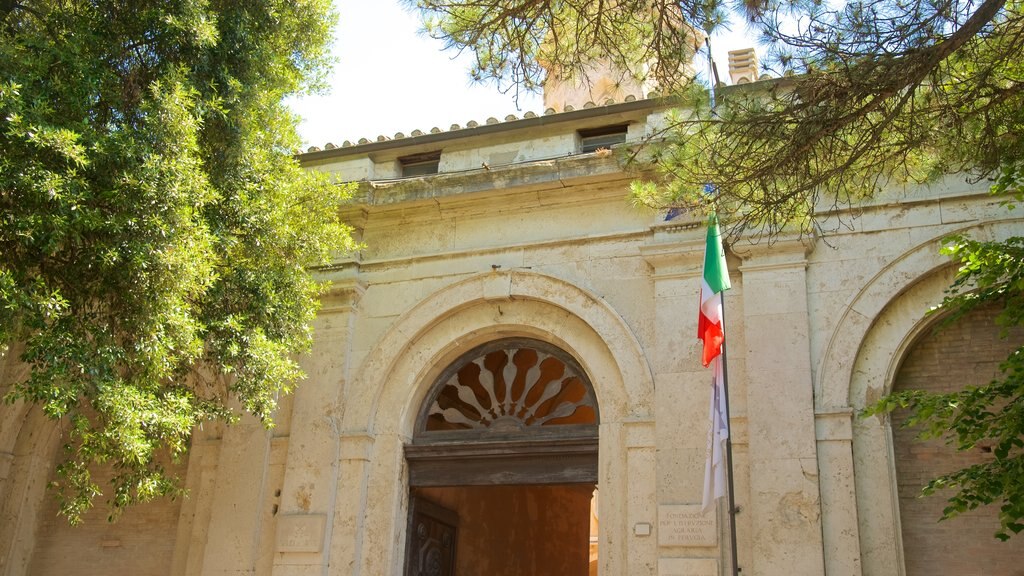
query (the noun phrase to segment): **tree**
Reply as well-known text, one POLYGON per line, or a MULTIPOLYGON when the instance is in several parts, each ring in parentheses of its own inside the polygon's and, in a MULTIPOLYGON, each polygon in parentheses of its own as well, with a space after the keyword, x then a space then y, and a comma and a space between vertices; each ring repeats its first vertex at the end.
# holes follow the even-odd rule
POLYGON ((477 56, 473 77, 533 89, 544 81, 544 69, 532 63, 540 59, 563 75, 582 71, 582 63, 595 56, 659 82, 664 92, 676 94, 685 113, 677 114, 653 153, 661 178, 634 186, 635 200, 648 205, 699 208, 711 203, 730 213, 729 233, 736 236, 747 229, 773 237, 785 229, 812 231, 831 210, 874 195, 890 180, 923 181, 943 174, 968 173, 981 180, 1003 169, 1020 171, 1024 117, 1024 21, 1019 0, 870 0, 840 5, 812 0, 748 0, 744 17, 770 49, 764 64, 779 79, 720 91, 716 107, 709 106, 707 89, 688 75, 667 72, 687 69, 695 31, 713 32, 726 21, 727 4, 718 0, 643 0, 540 2, 530 0, 418 0, 429 33, 455 48, 472 50, 477 56), (704 192, 706 183, 715 184, 711 195, 704 192))
MULTIPOLYGON (((1020 199, 1024 172, 1024 4, 1019 0, 866 0, 839 4, 808 0, 744 0, 744 16, 770 48, 765 67, 779 77, 769 81, 717 90, 717 102, 691 77, 656 72, 653 76, 681 107, 660 140, 647 146, 659 177, 633 185, 634 200, 647 205, 701 210, 713 205, 728 216, 728 232, 773 238, 784 231, 812 232, 841 207, 876 195, 889 181, 924 181, 951 173, 995 181, 994 191, 1020 199)), ((582 71, 580 59, 607 56, 613 63, 642 77, 653 58, 674 70, 686 65, 685 41, 665 29, 712 32, 724 21, 727 5, 719 0, 618 0, 611 2, 539 2, 531 0, 418 0, 428 32, 456 48, 472 50, 477 56, 474 77, 533 88, 543 83, 544 68, 528 66, 537 57, 559 72, 582 71)), ((981 441, 993 443, 994 461, 935 479, 925 491, 956 487, 945 517, 992 502, 1000 502, 1001 538, 1024 529, 1024 349, 1019 348, 1002 364, 1002 379, 950 395, 907 393, 883 398, 869 414, 910 407, 912 423, 924 425, 930 435, 950 434, 957 447, 968 448, 981 441)), ((958 278, 939 309, 950 312, 950 322, 979 305, 993 301, 1003 306, 999 321, 1003 327, 1024 325, 1024 239, 984 243, 960 237, 951 239, 945 252, 962 263, 958 278)))
POLYGON ((495 80, 502 89, 536 89, 542 85, 548 71, 567 77, 582 75, 589 63, 600 59, 607 60, 638 78, 651 75, 666 85, 676 86, 689 81, 691 60, 700 40, 689 25, 695 20, 693 13, 685 17, 678 2, 666 0, 624 0, 608 3, 579 0, 544 2, 522 0, 446 1, 405 1, 421 10, 428 34, 444 41, 449 48, 470 50, 476 59, 470 73, 475 80, 495 80), (640 63, 649 66, 641 71, 640 63))
POLYGON ((4 384, 6 402, 32 402, 61 424, 65 451, 56 482, 63 513, 76 522, 99 491, 90 466, 105 462, 113 468, 111 504, 115 512, 130 504, 181 490, 161 462, 185 453, 192 429, 206 420, 237 420, 239 407, 270 424, 278 393, 287 392, 302 375, 292 355, 308 347, 320 288, 307 267, 327 261, 332 252, 354 248, 348 228, 337 220, 337 208, 348 192, 315 173, 301 170, 292 156, 299 146, 294 115, 281 103, 285 96, 320 87, 329 62, 327 46, 334 20, 328 0, 2 0, 0 4, 0 271, 0 353, 16 355, 31 367, 25 380, 4 384))

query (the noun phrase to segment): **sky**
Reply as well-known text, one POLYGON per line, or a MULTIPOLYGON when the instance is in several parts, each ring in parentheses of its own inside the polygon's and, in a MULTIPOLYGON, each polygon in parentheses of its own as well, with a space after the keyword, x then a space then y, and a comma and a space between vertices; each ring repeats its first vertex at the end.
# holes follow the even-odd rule
MULTIPOLYGON (((354 143, 363 137, 373 140, 379 135, 393 136, 399 131, 408 136, 415 128, 427 133, 434 126, 446 131, 453 124, 464 126, 472 119, 482 124, 489 117, 504 119, 509 113, 521 117, 527 110, 541 115, 543 107, 540 94, 521 93, 517 102, 513 91, 503 94, 492 84, 472 83, 468 74, 472 55, 443 50, 443 44, 421 33, 418 16, 402 7, 397 0, 333 0, 340 16, 332 49, 337 60, 330 81, 330 91, 324 95, 307 96, 292 100, 289 105, 304 119, 298 128, 306 146, 322 147, 329 142, 340 146, 345 139, 354 143)), ((752 46, 741 32, 733 32, 711 40, 720 76, 727 77, 727 51, 752 46)))

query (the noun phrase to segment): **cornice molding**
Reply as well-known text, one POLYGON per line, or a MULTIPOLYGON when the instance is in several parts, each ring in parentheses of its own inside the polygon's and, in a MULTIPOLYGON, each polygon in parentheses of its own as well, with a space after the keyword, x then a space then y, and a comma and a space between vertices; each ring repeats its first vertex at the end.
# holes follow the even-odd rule
POLYGON ((806 235, 789 235, 780 237, 768 243, 750 245, 743 249, 735 249, 731 251, 743 261, 739 268, 741 273, 796 268, 806 268, 808 262, 807 258, 813 251, 816 244, 814 237, 806 235))

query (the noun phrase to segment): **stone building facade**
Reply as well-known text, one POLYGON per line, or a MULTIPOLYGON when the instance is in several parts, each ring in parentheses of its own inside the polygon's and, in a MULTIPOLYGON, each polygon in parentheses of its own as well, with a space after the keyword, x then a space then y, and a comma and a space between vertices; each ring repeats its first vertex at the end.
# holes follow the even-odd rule
MULTIPOLYGON (((358 184, 358 193, 344 213, 367 248, 318 273, 331 283, 315 326, 315 348, 301 360, 309 378, 281 403, 274 430, 250 420, 197 430, 190 455, 180 470, 190 497, 141 506, 109 525, 100 509, 81 527, 66 527, 44 489, 58 452, 59 430, 30 406, 0 405, 0 574, 355 575, 470 574, 714 575, 731 573, 727 506, 700 514, 711 375, 700 363, 695 331, 705 230, 697 217, 673 218, 628 204, 628 185, 640 174, 625 167, 617 150, 640 142, 664 123, 664 100, 628 98, 534 115, 314 150, 300 156, 306 166, 358 184)), ((987 185, 954 179, 929 187, 893 188, 871 203, 837 215, 835 229, 818 237, 784 237, 769 245, 737 240, 727 254, 733 285, 725 304, 739 566, 751 575, 1023 574, 1024 542, 998 543, 993 510, 936 525, 936 508, 916 509, 915 487, 953 458, 943 446, 920 447, 884 418, 858 418, 857 411, 895 386, 959 386, 988 379, 1008 345, 989 323, 976 323, 976 333, 931 333, 934 319, 925 315, 951 281, 954 268, 938 251, 943 237, 956 232, 993 240, 1021 233, 1023 220, 987 195, 987 185)), ((9 359, 0 376, 17 379, 24 369, 9 359)))

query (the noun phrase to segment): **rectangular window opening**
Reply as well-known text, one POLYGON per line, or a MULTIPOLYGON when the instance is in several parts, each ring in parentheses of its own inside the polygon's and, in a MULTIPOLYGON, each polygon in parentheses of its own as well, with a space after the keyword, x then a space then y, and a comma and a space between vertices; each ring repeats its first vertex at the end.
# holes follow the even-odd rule
POLYGON ((441 155, 441 151, 432 151, 398 158, 401 168, 401 173, 402 177, 410 177, 434 174, 439 173, 439 164, 441 155))
POLYGON ((578 133, 580 140, 580 153, 589 153, 601 149, 609 149, 613 146, 619 144, 624 143, 626 139, 628 124, 619 124, 589 129, 579 130, 578 133))

